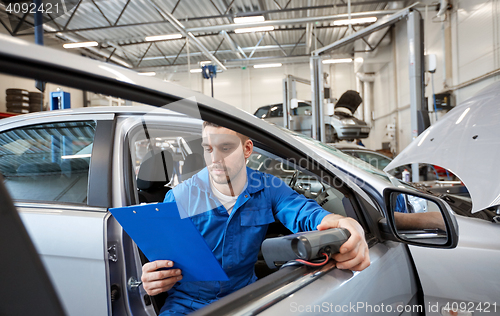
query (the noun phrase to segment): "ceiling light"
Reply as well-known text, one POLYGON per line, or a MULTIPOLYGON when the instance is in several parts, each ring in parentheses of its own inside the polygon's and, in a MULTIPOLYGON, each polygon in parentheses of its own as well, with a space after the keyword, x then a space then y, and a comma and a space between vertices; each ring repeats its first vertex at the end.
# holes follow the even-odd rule
POLYGON ((234 32, 237 33, 248 33, 259 32, 272 31, 274 30, 274 26, 263 26, 261 27, 255 27, 245 28, 235 29, 234 32))
POLYGON ((98 46, 98 42, 94 41, 91 41, 87 42, 83 42, 71 43, 63 44, 63 47, 67 49, 72 48, 90 47, 94 46, 98 46))
POLYGON ((264 16, 260 15, 261 16, 250 16, 240 17, 236 17, 233 19, 236 24, 246 23, 261 22, 265 21, 265 20, 264 16))
POLYGON ((198 63, 202 66, 203 66, 207 64, 211 64, 213 62, 211 61, 201 61, 198 63))
POLYGON ((354 62, 359 63, 363 63, 364 61, 365 60, 361 57, 358 57, 354 59, 354 62))
POLYGON ((341 58, 339 59, 327 59, 322 61, 323 64, 328 64, 345 63, 350 63, 354 60, 351 58, 341 58))
POLYGON ((359 18, 338 20, 334 21, 333 24, 335 26, 343 26, 351 24, 361 24, 372 23, 377 21, 377 18, 375 17, 367 17, 365 18, 359 18))
POLYGON ((156 72, 140 72, 137 74, 144 76, 155 76, 156 74, 156 72))
POLYGON ((178 39, 182 38, 182 35, 180 34, 167 34, 165 35, 161 35, 151 36, 145 37, 145 41, 156 41, 167 40, 178 39))
POLYGON ((202 71, 202 69, 201 68, 195 68, 197 69, 192 69, 191 68, 190 73, 201 73, 202 71))
POLYGON ((255 68, 272 68, 281 67, 282 65, 282 63, 272 63, 268 64, 259 64, 252 66, 255 68))

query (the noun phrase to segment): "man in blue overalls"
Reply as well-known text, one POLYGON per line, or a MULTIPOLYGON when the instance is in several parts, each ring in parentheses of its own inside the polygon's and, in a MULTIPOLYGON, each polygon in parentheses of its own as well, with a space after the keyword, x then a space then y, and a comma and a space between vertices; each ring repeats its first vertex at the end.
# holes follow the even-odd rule
POLYGON ((173 262, 164 259, 144 264, 142 278, 144 289, 152 296, 167 291, 169 295, 161 311, 161 315, 187 314, 207 305, 257 280, 254 270, 261 244, 264 239, 269 224, 274 222, 276 218, 293 232, 307 231, 343 227, 350 231, 351 236, 334 257, 338 268, 361 271, 370 265, 368 247, 364 238, 363 228, 353 219, 330 213, 319 206, 314 200, 308 199, 294 191, 278 178, 246 167, 246 159, 250 157, 253 150, 253 143, 248 137, 220 126, 206 122, 203 126, 203 140, 204 156, 207 167, 168 192, 164 202, 176 201, 179 209, 189 215, 229 277, 229 281, 219 282, 177 282, 182 279, 182 273, 179 269, 159 270, 173 266, 173 262))

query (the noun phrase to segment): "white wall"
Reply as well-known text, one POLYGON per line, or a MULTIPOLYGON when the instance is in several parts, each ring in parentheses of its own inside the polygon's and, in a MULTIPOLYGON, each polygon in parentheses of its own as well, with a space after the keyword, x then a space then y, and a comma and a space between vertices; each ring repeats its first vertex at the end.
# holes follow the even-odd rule
MULTIPOLYGON (((231 69, 217 74, 217 76, 214 80, 214 96, 215 98, 251 113, 254 113, 256 109, 260 106, 283 102, 283 80, 287 74, 310 80, 310 70, 308 62, 300 64, 285 64, 281 67, 277 68, 270 68, 256 69, 249 67, 245 69, 231 69)), ((333 97, 338 98, 345 91, 351 89, 355 89, 355 76, 352 64, 339 64, 337 65, 324 65, 324 71, 330 74, 329 81, 332 91, 333 97)), ((189 75, 183 72, 160 75, 159 76, 174 83, 202 92, 207 95, 211 95, 210 80, 205 80, 201 78, 201 74, 191 74, 191 81, 189 81, 189 75)), ((311 100, 311 87, 308 85, 297 83, 297 99, 311 100)))
MULTIPOLYGON (((35 81, 28 79, 0 74, 0 112, 6 112, 6 89, 12 88, 16 88, 25 89, 29 91, 38 91, 35 87, 35 81)), ((55 92, 59 88, 64 91, 70 93, 71 103, 71 107, 74 108, 83 107, 83 93, 81 90, 70 88, 64 86, 47 83, 44 97, 44 101, 45 105, 48 105, 50 94, 50 92, 55 92)))
MULTIPOLYGON (((500 1, 461 0, 463 1, 453 1, 453 8, 444 24, 433 18, 436 14, 435 6, 428 6, 427 15, 425 9, 421 10, 424 19, 425 47, 427 54, 437 54, 437 69, 434 75, 434 89, 436 94, 453 88, 458 85, 485 74, 498 69, 500 65, 500 1), (444 46, 443 40, 447 42, 444 46)), ((363 142, 370 148, 375 149, 381 148, 381 143, 391 140, 386 134, 386 124, 397 122, 397 136, 393 141, 397 154, 411 142, 410 117, 409 65, 407 31, 405 20, 396 24, 390 45, 392 49, 383 53, 390 55, 391 61, 375 73, 374 94, 374 113, 375 121, 371 122, 373 128, 369 139, 363 142)), ((493 82, 499 80, 500 76, 496 75, 463 88, 454 90, 457 104, 462 102, 493 82)), ((432 88, 431 75, 426 73, 426 97, 432 98, 432 88)), ((446 113, 440 111, 438 118, 446 113)), ((431 122, 435 120, 431 112, 431 122)), ((432 1, 423 1, 429 5, 432 1)))

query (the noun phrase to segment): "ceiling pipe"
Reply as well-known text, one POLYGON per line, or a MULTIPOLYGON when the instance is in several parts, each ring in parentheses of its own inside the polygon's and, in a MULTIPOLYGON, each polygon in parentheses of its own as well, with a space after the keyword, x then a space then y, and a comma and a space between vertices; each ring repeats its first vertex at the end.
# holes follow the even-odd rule
MULTIPOLYGON (((309 17, 280 20, 270 20, 259 22, 236 24, 231 24, 197 27, 184 29, 188 32, 198 32, 202 33, 219 32, 223 30, 230 31, 241 28, 269 26, 277 26, 295 24, 303 24, 319 22, 326 22, 345 19, 349 18, 347 13, 327 16, 309 17)), ((351 18, 373 17, 371 16, 380 17, 389 14, 393 14, 397 12, 397 10, 381 10, 379 11, 372 11, 351 13, 351 18)))
POLYGON ((190 30, 185 28, 180 21, 175 18, 171 13, 167 12, 162 9, 153 1, 149 2, 161 13, 163 17, 164 17, 184 36, 190 38, 195 45, 213 62, 219 66, 223 70, 227 70, 227 68, 201 43, 199 39, 194 36, 190 30))
MULTIPOLYGON (((387 27, 382 29, 371 34, 370 35, 367 40, 368 44, 365 49, 368 51, 374 47, 373 51, 367 53, 366 56, 369 57, 375 57, 378 52, 378 47, 387 46, 391 41, 390 36, 383 37, 388 33, 389 27, 387 27)), ((388 3, 385 9, 390 10, 400 10, 404 8, 404 3, 395 1, 388 3)))

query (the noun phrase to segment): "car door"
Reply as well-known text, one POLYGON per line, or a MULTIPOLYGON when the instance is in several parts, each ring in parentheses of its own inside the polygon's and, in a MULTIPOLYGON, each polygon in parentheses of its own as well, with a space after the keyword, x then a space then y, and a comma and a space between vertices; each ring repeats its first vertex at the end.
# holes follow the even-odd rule
MULTIPOLYGON (((334 311, 339 308, 344 312, 355 314, 368 309, 381 309, 382 304, 392 310, 416 302, 418 287, 411 261, 405 246, 394 242, 377 243, 369 231, 376 228, 366 225, 367 237, 370 243, 371 267, 360 273, 335 269, 333 265, 320 273, 309 272, 295 276, 292 285, 280 285, 267 296, 256 303, 242 297, 246 309, 230 310, 232 315, 243 314, 249 310, 260 310, 265 305, 273 305, 261 313, 272 315, 287 313, 302 312, 319 304, 324 309, 326 305, 334 311)), ((149 203, 160 202, 170 187, 174 187, 205 166, 203 160, 193 164, 188 162, 193 155, 202 155, 201 138, 201 121, 198 119, 156 112, 139 116, 123 116, 118 119, 117 128, 117 139, 124 140, 120 148, 116 147, 115 156, 122 159, 124 189, 119 198, 123 205, 137 204, 139 201, 149 203), (159 177, 155 173, 152 178, 143 177, 142 169, 146 167, 151 156, 162 153, 168 155, 169 159, 161 160, 155 170, 167 170, 166 174, 159 177), (153 187, 154 182, 160 182, 157 188, 153 187), (168 161, 168 165, 162 166, 163 161, 168 161)), ((275 150, 277 144, 270 142, 256 142, 254 154, 247 162, 247 166, 279 177, 287 183, 291 180, 295 172, 300 170, 296 190, 311 198, 316 198, 323 185, 336 177, 329 171, 319 167, 319 162, 311 163, 311 170, 300 167, 292 160, 288 159, 275 150), (324 178, 318 177, 317 173, 322 171, 324 178)), ((342 215, 351 216, 366 224, 365 213, 370 212, 380 214, 370 203, 364 202, 347 184, 343 183, 339 186, 328 185, 330 194, 336 197, 336 201, 329 204, 332 209, 338 206, 337 211, 343 210, 342 215)), ((261 278, 259 282, 267 284, 275 277, 273 271, 264 271, 258 261, 255 270, 261 278)), ((153 304, 162 304, 159 298, 153 298, 153 304)), ((234 304, 232 300, 227 301, 221 300, 221 304, 234 304)), ((134 278, 141 278, 139 272, 134 278)), ((261 291, 257 287, 253 293, 261 291)), ((198 312, 203 314, 204 308, 198 312)))
POLYGON ((29 119, 9 120, 0 126, 0 168, 3 175, 5 185, 15 202, 16 206, 41 258, 68 315, 110 315, 110 293, 108 283, 108 261, 106 227, 106 222, 109 216, 105 206, 101 204, 102 196, 96 196, 97 183, 108 180, 97 171, 107 162, 101 160, 103 151, 110 146, 105 135, 110 133, 106 128, 113 120, 113 115, 101 115, 63 116, 47 118, 42 116, 29 119))

